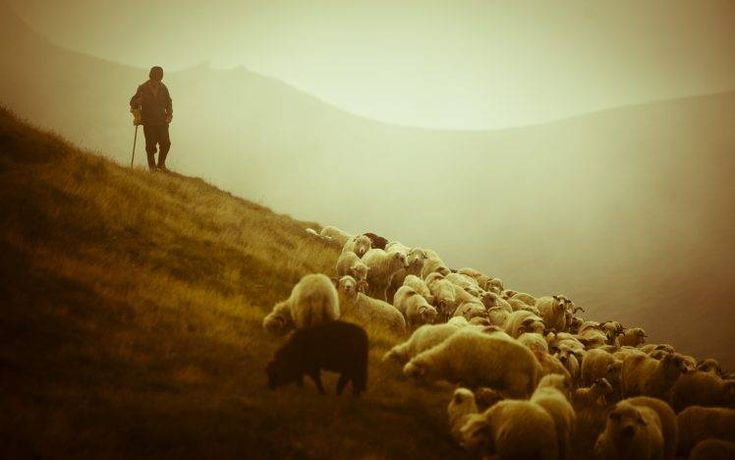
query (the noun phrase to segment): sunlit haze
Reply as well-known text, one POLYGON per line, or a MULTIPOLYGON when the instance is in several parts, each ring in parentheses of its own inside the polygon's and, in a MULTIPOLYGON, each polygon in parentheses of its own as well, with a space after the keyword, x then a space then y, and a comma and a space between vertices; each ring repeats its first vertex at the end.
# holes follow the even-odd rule
POLYGON ((91 0, 10 0, 14 8, 31 27, 60 46, 142 68, 159 64, 170 70, 183 69, 206 61, 215 68, 241 67, 279 79, 353 113, 395 124, 460 129, 500 128, 531 124, 624 105, 735 89, 735 3, 728 1, 636 1, 597 2, 581 1, 406 1, 211 1, 175 0, 102 2, 91 0))

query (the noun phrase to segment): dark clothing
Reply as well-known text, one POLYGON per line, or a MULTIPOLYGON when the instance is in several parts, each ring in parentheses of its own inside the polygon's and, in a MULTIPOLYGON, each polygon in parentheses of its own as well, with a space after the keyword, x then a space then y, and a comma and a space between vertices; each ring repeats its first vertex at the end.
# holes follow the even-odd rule
POLYGON ((131 108, 141 107, 142 125, 167 125, 170 115, 172 115, 172 101, 167 87, 162 82, 154 82, 149 80, 139 86, 135 95, 131 98, 130 103, 131 108))
POLYGON ((170 142, 168 126, 172 115, 172 101, 167 87, 162 83, 149 80, 139 86, 135 94, 130 101, 131 108, 141 108, 141 121, 144 127, 148 164, 150 169, 165 168, 165 160, 170 147, 170 142), (157 166, 155 156, 158 145, 159 153, 157 166))
POLYGON ((157 150, 157 143, 160 148, 158 158, 158 162, 157 166, 161 168, 165 167, 165 162, 167 154, 170 148, 170 144, 168 124, 154 125, 147 124, 149 125, 144 125, 144 130, 146 145, 146 150, 149 168, 153 171, 156 167, 155 154, 157 150))

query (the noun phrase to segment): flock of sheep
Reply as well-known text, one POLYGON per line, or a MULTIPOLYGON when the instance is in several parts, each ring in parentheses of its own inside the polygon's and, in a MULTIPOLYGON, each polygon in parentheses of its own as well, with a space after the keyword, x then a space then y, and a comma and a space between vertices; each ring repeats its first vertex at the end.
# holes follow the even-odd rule
POLYGON ((465 449, 487 459, 564 459, 572 457, 614 459, 735 458, 735 374, 727 374, 714 359, 698 361, 666 344, 645 344, 646 334, 641 328, 627 328, 615 321, 597 322, 583 319, 578 312, 585 311, 564 295, 535 296, 505 288, 501 280, 469 268, 450 270, 435 251, 407 246, 372 234, 351 235, 330 225, 318 232, 308 229, 312 236, 339 244, 343 249, 336 263, 336 280, 322 274, 307 275, 294 287, 290 297, 276 305, 263 321, 264 329, 276 334, 302 330, 341 319, 373 331, 383 329, 408 338, 385 354, 383 362, 402 365, 404 376, 423 382, 445 381, 457 385, 447 408, 451 436, 465 449))

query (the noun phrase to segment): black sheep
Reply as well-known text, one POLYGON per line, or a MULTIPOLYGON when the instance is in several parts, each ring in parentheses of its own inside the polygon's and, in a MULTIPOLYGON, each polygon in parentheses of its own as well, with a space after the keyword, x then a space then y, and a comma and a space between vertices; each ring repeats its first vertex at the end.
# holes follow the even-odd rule
POLYGON ((336 390, 339 396, 348 382, 352 380, 353 394, 356 398, 366 388, 368 351, 368 339, 364 329, 354 324, 341 321, 331 321, 326 323, 299 329, 293 332, 285 344, 276 352, 272 361, 267 365, 268 385, 270 389, 292 383, 302 386, 304 373, 312 378, 321 394, 325 393, 320 376, 321 369, 341 373, 336 390))
POLYGON ((384 250, 389 241, 385 238, 374 233, 369 232, 362 234, 369 238, 371 242, 371 247, 374 248, 382 249, 384 250))

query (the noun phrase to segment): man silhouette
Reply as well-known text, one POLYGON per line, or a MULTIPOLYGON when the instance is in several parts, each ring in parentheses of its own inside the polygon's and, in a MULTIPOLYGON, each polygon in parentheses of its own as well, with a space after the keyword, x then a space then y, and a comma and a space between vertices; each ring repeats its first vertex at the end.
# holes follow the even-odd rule
POLYGON ((167 171, 165 161, 170 148, 169 125, 172 119, 172 101, 167 87, 162 83, 163 69, 156 65, 149 71, 149 80, 140 85, 130 102, 131 111, 134 115, 134 123, 138 125, 142 124, 144 128, 148 165, 151 171, 167 171), (155 157, 157 146, 159 155, 157 165, 155 157))

